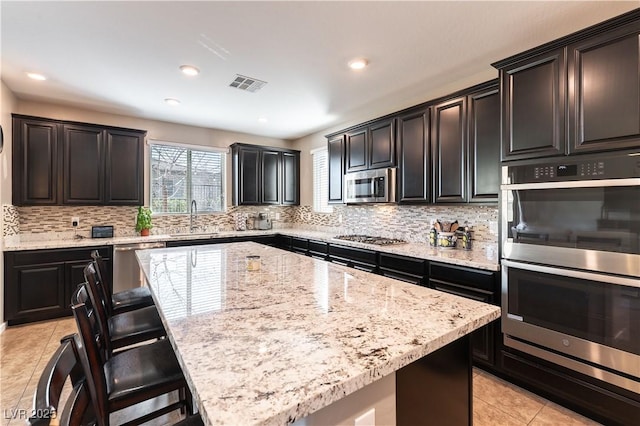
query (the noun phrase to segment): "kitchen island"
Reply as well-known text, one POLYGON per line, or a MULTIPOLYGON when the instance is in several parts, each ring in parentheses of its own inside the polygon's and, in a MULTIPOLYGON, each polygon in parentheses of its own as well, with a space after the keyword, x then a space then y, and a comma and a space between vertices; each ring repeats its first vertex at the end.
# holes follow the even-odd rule
MULTIPOLYGON (((467 341, 463 336, 499 317, 500 308, 251 242, 138 251, 137 255, 205 424, 285 424, 294 422, 390 375, 404 371, 396 380, 398 424, 407 406, 399 397, 410 388, 400 384, 422 376, 411 369, 437 350, 460 346, 453 342, 467 341), (261 256, 255 260, 246 256, 261 256)), ((460 398, 469 404, 470 368, 468 345, 462 345, 462 368, 469 378, 460 398)), ((431 389, 435 401, 443 396, 439 384, 420 382, 410 392, 431 389)), ((451 400, 458 395, 446 395, 451 400)))

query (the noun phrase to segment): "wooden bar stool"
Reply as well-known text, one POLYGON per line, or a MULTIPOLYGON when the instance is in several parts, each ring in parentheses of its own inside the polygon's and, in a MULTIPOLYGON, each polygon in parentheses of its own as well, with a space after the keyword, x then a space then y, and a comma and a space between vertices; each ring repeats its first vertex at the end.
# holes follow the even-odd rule
POLYGON ((76 339, 79 337, 75 334, 63 337, 60 345, 47 364, 41 375, 34 395, 32 415, 28 420, 28 424, 35 426, 47 426, 51 424, 66 426, 78 426, 92 423, 93 413, 89 408, 90 403, 88 391, 85 386, 85 376, 78 357, 76 339), (62 410, 59 409, 61 397, 67 379, 71 380, 72 390, 62 410))
MULTIPOLYGON (((84 303, 77 303, 71 307, 77 323, 82 343, 78 349, 97 424, 101 426, 108 426, 110 423, 109 414, 133 405, 178 390, 178 401, 165 406, 127 422, 125 425, 137 425, 177 409, 191 413, 191 398, 185 379, 170 342, 166 339, 126 350, 107 358, 99 343, 106 341, 94 317, 95 309, 84 303)), ((76 294, 73 299, 77 300, 81 297, 76 294)))
POLYGON ((155 305, 145 307, 135 310, 109 316, 106 311, 105 305, 107 304, 103 298, 97 284, 97 275, 92 262, 83 269, 86 282, 79 287, 84 287, 89 297, 91 304, 103 333, 106 337, 105 342, 105 349, 109 355, 115 350, 146 341, 163 338, 167 334, 155 305))
POLYGON ((99 254, 98 250, 94 250, 91 254, 94 261, 94 266, 97 276, 97 283, 105 301, 111 301, 111 303, 104 303, 108 314, 111 315, 138 309, 143 307, 155 305, 148 287, 138 287, 128 290, 115 293, 109 297, 109 288, 113 288, 108 280, 109 275, 103 258, 99 254))

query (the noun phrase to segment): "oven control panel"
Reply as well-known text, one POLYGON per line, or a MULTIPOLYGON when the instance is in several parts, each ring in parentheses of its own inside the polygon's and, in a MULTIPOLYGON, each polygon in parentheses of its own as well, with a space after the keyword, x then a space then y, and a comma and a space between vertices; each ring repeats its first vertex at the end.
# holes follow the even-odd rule
POLYGON ((570 159, 564 157, 560 159, 551 159, 541 163, 507 166, 510 184, 543 182, 609 179, 626 178, 640 178, 640 155, 628 154, 605 154, 597 157, 570 159))

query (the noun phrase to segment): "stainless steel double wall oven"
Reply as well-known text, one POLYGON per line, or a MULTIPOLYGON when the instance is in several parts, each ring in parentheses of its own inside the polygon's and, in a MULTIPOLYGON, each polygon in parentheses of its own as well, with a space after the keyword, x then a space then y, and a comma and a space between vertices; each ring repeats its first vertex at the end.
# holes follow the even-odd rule
POLYGON ((503 167, 501 191, 502 287, 502 324, 505 345, 605 381, 640 394, 640 153, 623 152, 573 158, 545 159, 503 167))

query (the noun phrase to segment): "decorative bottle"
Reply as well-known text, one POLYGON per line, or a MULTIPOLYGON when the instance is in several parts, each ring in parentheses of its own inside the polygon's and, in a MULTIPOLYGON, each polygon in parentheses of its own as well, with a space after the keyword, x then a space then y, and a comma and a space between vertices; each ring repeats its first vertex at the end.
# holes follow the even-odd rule
POLYGON ((462 235, 462 247, 466 250, 471 250, 472 248, 472 234, 469 227, 465 226, 462 235))
POLYGON ((432 222, 432 225, 429 234, 429 245, 432 247, 437 247, 437 230, 435 227, 435 222, 432 222))

